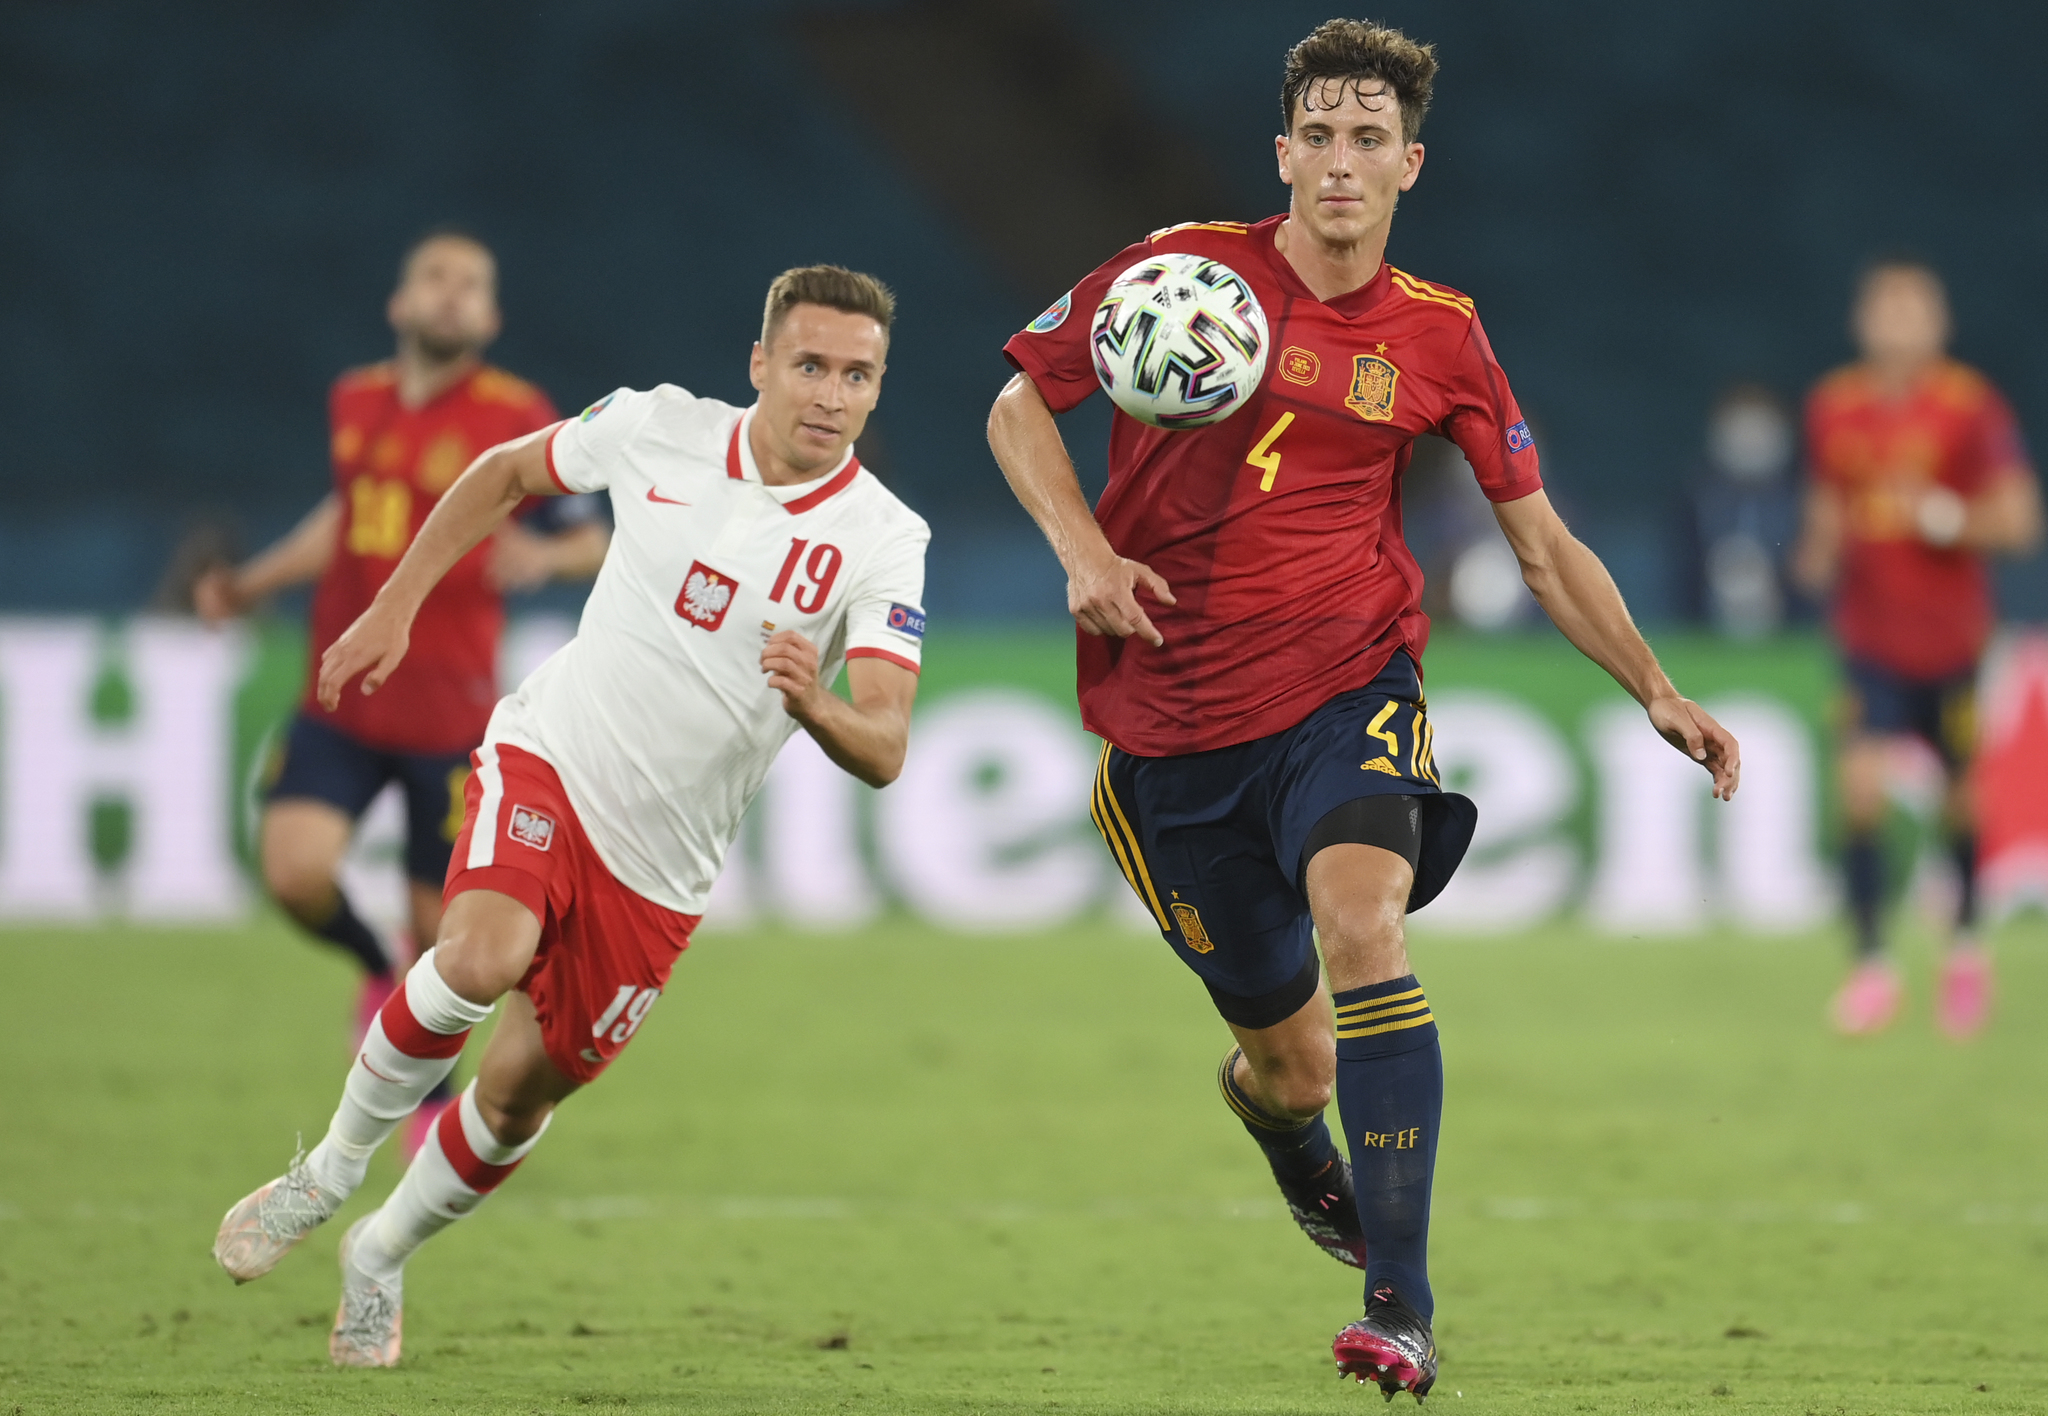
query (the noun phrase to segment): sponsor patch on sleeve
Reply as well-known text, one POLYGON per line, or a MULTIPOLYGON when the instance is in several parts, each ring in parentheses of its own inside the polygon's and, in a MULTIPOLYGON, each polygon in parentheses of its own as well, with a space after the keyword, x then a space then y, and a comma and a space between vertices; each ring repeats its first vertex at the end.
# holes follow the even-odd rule
POLYGON ((613 400, 616 394, 608 394, 585 409, 580 416, 580 421, 589 422, 603 411, 613 400))
POLYGON ((888 628, 920 642, 925 635, 926 621, 925 613, 921 609, 897 603, 892 603, 886 620, 888 628))
POLYGON ((1534 448, 1534 439, 1526 420, 1520 420, 1506 429, 1506 442, 1508 450, 1513 454, 1534 448))
POLYGON ((1072 292, 1069 291, 1026 326, 1029 332, 1040 333, 1049 332, 1059 327, 1067 317, 1071 308, 1072 292))

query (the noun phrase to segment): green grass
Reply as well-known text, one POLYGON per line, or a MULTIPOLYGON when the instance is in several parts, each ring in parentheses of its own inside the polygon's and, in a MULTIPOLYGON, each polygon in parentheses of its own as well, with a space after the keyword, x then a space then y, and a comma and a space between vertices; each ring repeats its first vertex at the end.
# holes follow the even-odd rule
MULTIPOLYGON (((229 933, 121 931, 0 933, 0 1415, 70 1411, 1337 1412, 1381 1409, 1379 1399, 1330 1375, 1327 1339, 1356 1309, 1357 1283, 1292 1231, 1254 1150, 1214 1097, 1210 1072, 1227 1039, 1198 987, 1158 945, 1102 926, 1046 937, 960 939, 897 923, 849 937, 712 934, 686 956, 671 991, 611 1076, 572 1102, 532 1161, 483 1210, 426 1248, 409 1273, 405 1366, 391 1373, 336 1373, 325 1361, 337 1223, 257 1286, 234 1288, 206 1255, 217 1216, 324 1126, 345 1061, 346 973, 276 925, 229 933)), ((1819 1026, 1839 960, 1834 940, 1603 943, 1562 928, 1509 941, 1421 940, 1417 962, 1445 1031, 1449 1089, 1433 1259, 1444 1364, 1436 1405, 1456 1412, 2012 1412, 2048 1410, 2048 1170, 2040 1020, 2048 1009, 2048 932, 2029 924, 2004 935, 2002 1024, 1973 1048, 1942 1044, 1921 1007, 1890 1036, 1849 1046, 1819 1026)), ((358 1214, 396 1178, 381 1156, 358 1214)))

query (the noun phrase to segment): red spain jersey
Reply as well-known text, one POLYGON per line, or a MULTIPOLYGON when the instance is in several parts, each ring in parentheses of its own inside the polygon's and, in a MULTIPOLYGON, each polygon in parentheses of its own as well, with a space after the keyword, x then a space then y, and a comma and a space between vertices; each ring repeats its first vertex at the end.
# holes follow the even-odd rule
POLYGON ((1914 512, 1921 493, 1939 484, 1966 498, 1977 495, 2006 475, 2031 475, 2012 410, 1987 379, 1969 367, 1945 359, 1930 369, 1902 399, 1887 398, 1864 367, 1851 365, 1826 376, 1810 393, 1805 411, 1808 475, 1839 493, 1846 519, 1843 558, 1831 619, 1844 651, 1909 678, 1934 679, 1966 670, 1979 659, 1995 620, 1989 573, 1982 557, 1968 550, 1935 548, 1918 537, 1914 512))
POLYGON ((1100 387, 1092 365, 1091 324, 1108 286, 1128 267, 1159 252, 1189 252, 1224 262, 1251 286, 1267 316, 1270 338, 1266 377, 1245 404, 1219 423, 1191 430, 1163 431, 1116 412, 1109 447, 1109 481, 1095 514, 1112 547, 1164 576, 1179 603, 1142 602, 1167 643, 1078 634, 1078 693, 1086 727, 1127 752, 1157 757, 1242 743, 1296 725, 1335 695, 1368 684, 1400 647, 1420 661, 1430 626, 1420 607, 1422 573, 1403 540, 1400 487, 1416 436, 1436 432, 1458 444, 1492 501, 1518 500, 1542 487, 1535 447, 1468 297, 1383 265, 1365 286, 1324 303, 1313 296, 1274 245, 1281 216, 1258 223, 1197 223, 1166 229, 1114 256, 1004 347, 1056 412, 1076 406, 1100 387))
POLYGON ((409 653, 385 685, 367 698, 352 684, 333 714, 320 707, 313 690, 322 654, 371 603, 438 499, 477 455, 495 445, 545 426, 558 416, 546 396, 534 386, 490 366, 481 366, 419 408, 407 408, 399 400, 395 368, 387 363, 349 372, 337 380, 330 393, 331 455, 341 521, 335 556, 317 588, 313 603, 308 684, 302 710, 368 745, 397 752, 442 753, 467 751, 480 742, 497 698, 497 650, 504 617, 502 598, 485 581, 489 540, 468 552, 427 596, 412 627, 409 653))

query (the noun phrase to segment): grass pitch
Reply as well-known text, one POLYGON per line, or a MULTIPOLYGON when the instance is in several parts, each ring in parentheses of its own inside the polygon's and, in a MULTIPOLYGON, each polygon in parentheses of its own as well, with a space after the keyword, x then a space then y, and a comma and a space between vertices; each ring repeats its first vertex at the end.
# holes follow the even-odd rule
MULTIPOLYGON (((1199 988, 1160 947, 1104 924, 1048 936, 962 939, 895 922, 843 938, 761 932, 705 936, 620 1065, 567 1108, 531 1162, 477 1214, 427 1246, 408 1274, 405 1367, 393 1373, 335 1372, 324 1358, 339 1233, 396 1179, 382 1155, 365 1194, 266 1280, 236 1289, 207 1258, 218 1215, 323 1128, 346 1062, 347 972, 275 924, 227 934, 127 930, 0 933, 0 1412, 354 1412, 1337 1412, 1381 1409, 1377 1395, 1334 1380, 1326 1343, 1358 1307, 1355 1276, 1315 1253, 1287 1221, 1256 1152, 1214 1096, 1211 1071, 1227 1040, 1199 988)), ((1933 1036, 1924 1000, 1891 1035, 1853 1046, 1824 1033, 1820 1010, 1840 966, 1835 940, 1595 942, 1566 927, 1503 941, 1419 939, 1416 961, 1444 1030, 1449 1088, 1433 1255, 1444 1371, 1432 1407, 1485 1412, 2042 1412, 2048 1402, 2048 1152, 2041 1105, 2048 929, 2022 924, 2002 936, 2002 1019, 1987 1039, 1962 1049, 1933 1036)))

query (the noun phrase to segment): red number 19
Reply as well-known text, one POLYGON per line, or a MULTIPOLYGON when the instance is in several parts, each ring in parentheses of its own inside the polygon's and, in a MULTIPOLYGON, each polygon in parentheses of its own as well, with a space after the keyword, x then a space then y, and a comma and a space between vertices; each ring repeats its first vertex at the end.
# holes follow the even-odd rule
POLYGON ((811 584, 798 584, 792 601, 799 613, 814 614, 825 604, 844 559, 842 551, 834 545, 822 543, 811 549, 807 560, 803 555, 810 543, 805 539, 793 538, 791 546, 774 582, 769 598, 773 602, 780 603, 802 561, 802 571, 811 584))

